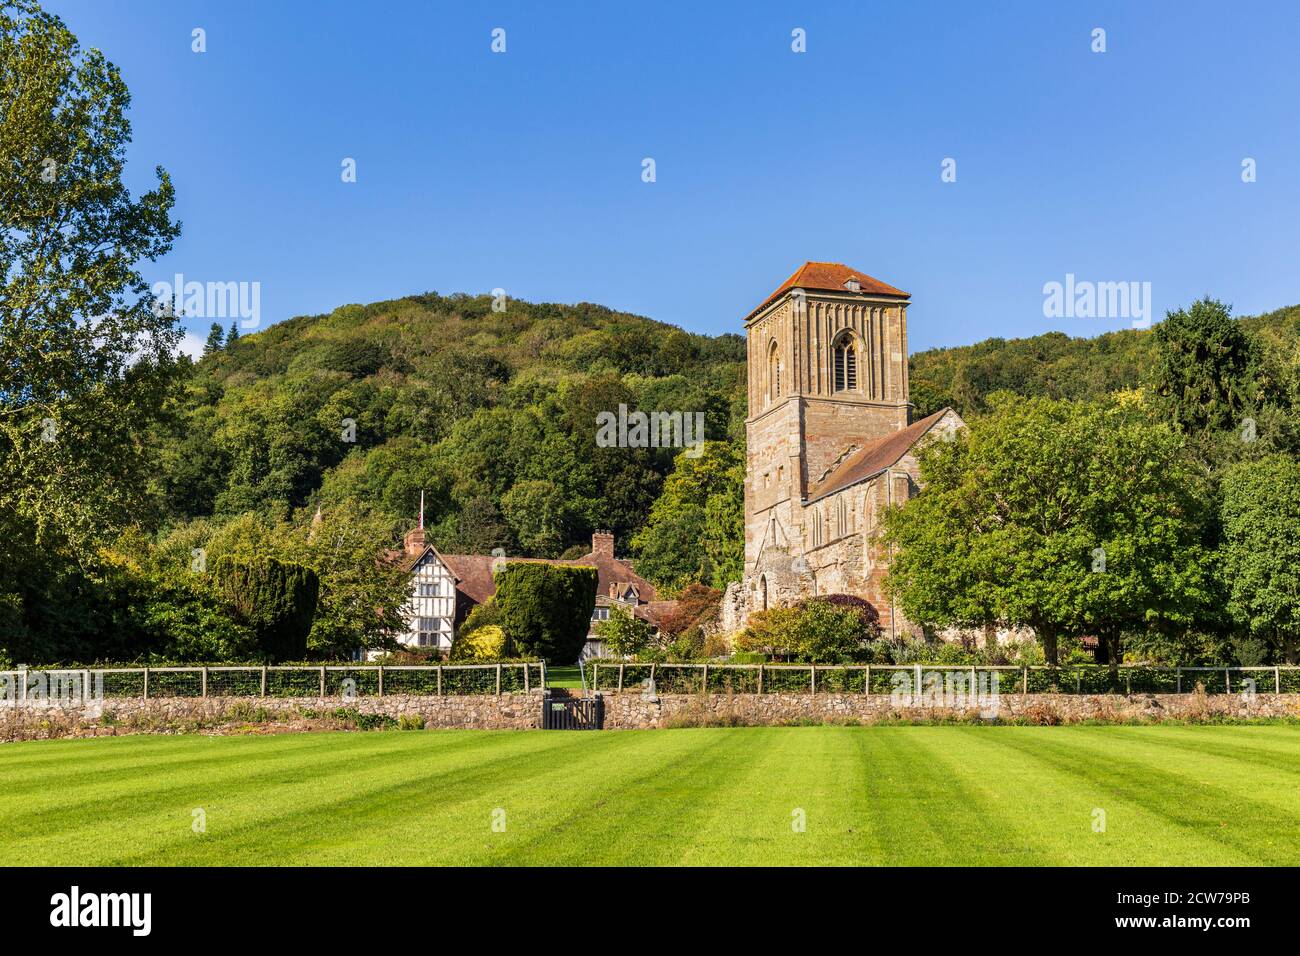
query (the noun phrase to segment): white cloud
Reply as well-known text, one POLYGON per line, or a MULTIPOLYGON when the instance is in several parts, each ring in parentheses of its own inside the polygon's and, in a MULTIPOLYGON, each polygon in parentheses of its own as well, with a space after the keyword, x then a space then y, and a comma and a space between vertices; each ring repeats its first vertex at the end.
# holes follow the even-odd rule
POLYGON ((194 359, 198 359, 202 356, 205 345, 205 340, 191 332, 185 331, 178 347, 179 353, 188 355, 194 359))

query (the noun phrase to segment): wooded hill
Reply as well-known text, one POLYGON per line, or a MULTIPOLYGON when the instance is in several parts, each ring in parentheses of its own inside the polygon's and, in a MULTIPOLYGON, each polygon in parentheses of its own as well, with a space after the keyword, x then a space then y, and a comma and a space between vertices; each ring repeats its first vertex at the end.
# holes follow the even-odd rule
MULTIPOLYGON (((1002 389, 1026 396, 1089 400, 1099 399, 1114 392, 1139 387, 1154 358, 1154 346, 1150 331, 1129 329, 1105 333, 1091 338, 1071 337, 1057 331, 1022 339, 991 338, 972 345, 923 351, 911 357, 911 393, 918 418, 949 405, 968 418, 987 410, 986 396, 1002 389)), ((1272 350, 1288 357, 1300 346, 1300 306, 1291 306, 1258 316, 1240 318, 1240 323, 1272 350)))

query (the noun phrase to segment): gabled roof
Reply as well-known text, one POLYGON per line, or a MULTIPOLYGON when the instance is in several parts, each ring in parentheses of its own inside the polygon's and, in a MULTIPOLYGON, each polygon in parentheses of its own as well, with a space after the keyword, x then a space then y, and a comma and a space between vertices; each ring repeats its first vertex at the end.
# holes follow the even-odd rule
POLYGON ((768 297, 745 317, 746 321, 790 290, 796 288, 818 291, 831 291, 868 296, 885 296, 901 298, 908 298, 909 294, 873 277, 840 263, 818 262, 809 261, 800 267, 768 297), (851 292, 845 284, 851 279, 856 279, 861 287, 856 293, 851 292))
POLYGON ((403 570, 408 573, 412 572, 426 556, 432 553, 437 559, 451 570, 453 577, 457 575, 456 570, 450 566, 445 557, 431 545, 426 545, 419 552, 409 553, 404 550, 391 550, 382 552, 379 560, 388 563, 399 563, 403 570))
POLYGON ((810 503, 847 487, 878 475, 896 463, 947 414, 956 414, 949 408, 945 408, 902 429, 869 443, 845 459, 825 478, 810 488, 806 503, 810 503))
POLYGON ((477 603, 483 603, 495 593, 495 584, 492 574, 493 562, 499 560, 507 562, 533 562, 567 566, 594 566, 598 573, 597 595, 608 595, 611 584, 633 584, 637 589, 640 602, 651 602, 656 599, 654 586, 635 573, 629 564, 606 553, 594 551, 576 559, 498 558, 488 555, 450 555, 440 556, 458 579, 457 588, 477 603))

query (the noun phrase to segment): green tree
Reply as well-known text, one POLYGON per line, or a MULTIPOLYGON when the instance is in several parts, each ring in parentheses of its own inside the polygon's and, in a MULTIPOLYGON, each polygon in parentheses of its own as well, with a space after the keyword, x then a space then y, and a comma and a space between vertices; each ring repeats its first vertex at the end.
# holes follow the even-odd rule
POLYGON ((1243 325, 1231 317, 1230 308, 1219 301, 1206 298, 1195 302, 1190 309, 1171 312, 1152 331, 1155 353, 1148 379, 1163 414, 1182 432, 1198 440, 1209 432, 1236 431, 1257 404, 1256 380, 1261 360, 1261 349, 1243 325))
POLYGON ((529 480, 517 483, 502 497, 502 511, 523 551, 532 556, 551 558, 558 556, 571 536, 576 520, 570 500, 564 490, 555 482, 547 480, 529 480))
POLYGON ((676 594, 691 583, 704 583, 723 590, 730 580, 739 580, 743 567, 743 452, 727 442, 705 442, 697 455, 690 449, 679 454, 644 527, 633 537, 632 546, 638 556, 637 571, 669 595, 676 594))
POLYGON ((180 230, 169 218, 174 196, 170 179, 159 167, 157 187, 133 199, 122 180, 126 149, 132 134, 125 114, 130 97, 118 71, 98 50, 83 50, 63 22, 28 0, 0 1, 0 306, 0 541, 0 618, 10 622, 0 641, 43 639, 70 610, 47 587, 85 588, 58 568, 43 578, 39 570, 51 560, 86 571, 93 562, 97 543, 107 541, 129 518, 147 519, 153 510, 149 494, 154 451, 146 442, 185 367, 174 359, 180 335, 175 319, 158 308, 136 264, 165 254, 180 230))
POLYGON ((933 441, 921 454, 923 489, 910 503, 886 513, 884 539, 895 549, 887 584, 908 618, 926 625, 978 627, 997 621, 1032 628, 1053 665, 1061 637, 1093 633, 1106 638, 1117 660, 1119 636, 1126 630, 1193 626, 1213 603, 1212 553, 1206 545, 1206 490, 1170 428, 1149 423, 1132 404, 1021 400, 1004 395, 991 398, 991 413, 949 441, 933 441))
POLYGON ((1288 665, 1300 662, 1300 462, 1280 455, 1255 462, 1243 462, 1228 470, 1223 481, 1221 510, 1223 529, 1222 564, 1229 591, 1229 611, 1254 636, 1265 638, 1288 665))
POLYGON ((637 617, 626 608, 616 605, 611 607, 609 618, 598 623, 595 628, 596 635, 602 640, 605 650, 615 657, 632 657, 647 649, 654 639, 655 629, 650 623, 637 617))
POLYGON ((209 333, 205 342, 203 353, 206 356, 221 350, 224 344, 224 333, 220 324, 215 322, 211 324, 209 333))
POLYGON ((243 622, 256 632, 259 649, 265 660, 304 660, 318 598, 319 578, 309 567, 268 558, 239 563, 226 556, 217 562, 215 572, 217 586, 243 622))
POLYGON ((569 664, 576 661, 586 640, 595 603, 597 573, 595 568, 583 566, 557 566, 535 562, 509 562, 495 574, 496 590, 493 600, 501 616, 500 623, 509 641, 521 654, 539 657, 553 664, 569 664))

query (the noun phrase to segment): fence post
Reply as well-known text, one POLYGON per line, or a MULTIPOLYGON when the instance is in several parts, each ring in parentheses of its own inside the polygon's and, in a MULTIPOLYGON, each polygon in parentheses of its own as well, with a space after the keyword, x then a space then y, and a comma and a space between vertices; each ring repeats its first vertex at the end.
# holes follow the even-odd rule
POLYGON ((764 664, 759 662, 758 669, 758 694, 763 694, 764 664))
POLYGON ((383 665, 378 665, 377 690, 377 696, 381 698, 383 697, 383 665))
POLYGON ((708 665, 706 661, 703 666, 703 676, 701 694, 708 694, 708 665))
POLYGON ((810 681, 811 693, 815 696, 816 690, 816 670, 815 664, 810 667, 810 681))
POLYGON ((29 675, 28 671, 25 667, 21 672, 22 678, 21 700, 25 703, 28 697, 28 683, 29 675))
POLYGON ((592 683, 592 693, 596 692, 598 689, 598 670, 599 666, 598 662, 593 662, 592 683))
POLYGON ((869 664, 865 666, 864 695, 870 696, 871 691, 870 682, 871 668, 869 664))
POLYGON ((625 665, 624 663, 620 662, 619 667, 619 674, 618 679, 617 692, 621 693, 623 689, 625 665))
POLYGON ((1226 667, 1224 671, 1225 677, 1225 691, 1227 694, 1231 694, 1231 689, 1230 672, 1226 667))
POLYGON ((204 665, 201 670, 201 697, 206 699, 207 695, 208 673, 208 669, 207 665, 204 665))
POLYGON ((325 696, 326 688, 326 671, 324 666, 321 666, 319 676, 320 696, 323 700, 325 696))
POLYGON ((1275 693, 1279 694, 1281 693, 1280 686, 1280 667, 1275 666, 1275 693))
POLYGON ((1182 691, 1181 686, 1182 683, 1181 676, 1182 667, 1176 667, 1176 693, 1181 694, 1182 691))
POLYGON ((919 663, 915 665, 915 685, 914 694, 917 695, 913 700, 919 700, 922 688, 922 669, 919 663))
POLYGON ((264 665, 261 670, 260 683, 260 696, 265 698, 267 693, 267 681, 268 671, 267 666, 264 665))
POLYGON ((526 663, 522 664, 523 670, 524 689, 526 694, 530 692, 530 665, 526 663))
POLYGON ((437 687, 437 695, 441 697, 443 692, 442 681, 442 664, 440 663, 436 665, 437 687))
POLYGON ((969 702, 977 696, 977 682, 976 669, 973 665, 970 670, 970 685, 967 691, 967 706, 970 706, 969 702))
POLYGON ((500 697, 501 691, 502 664, 498 662, 496 666, 496 695, 500 697))
POLYGON ((658 693, 654 678, 655 678, 656 664, 652 662, 651 666, 650 677, 650 684, 655 690, 656 695, 658 693))
POLYGON ((1027 695, 1028 691, 1027 688, 1028 666, 1022 668, 1022 695, 1027 695))
POLYGON ((143 699, 148 700, 149 678, 149 669, 146 665, 144 669, 143 688, 143 699))

